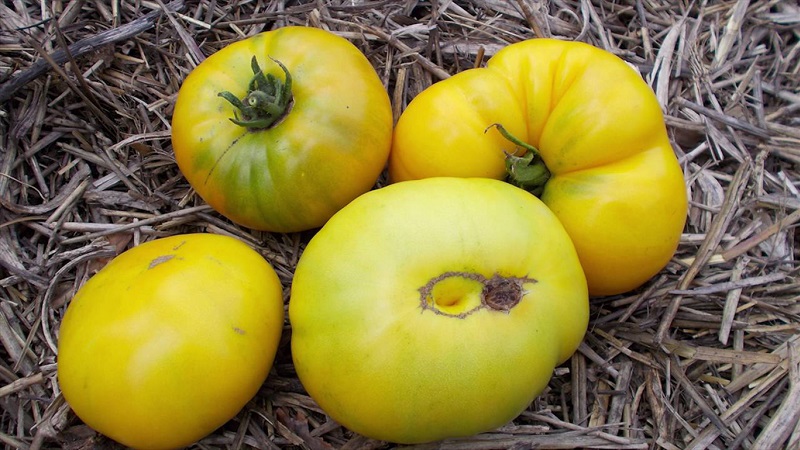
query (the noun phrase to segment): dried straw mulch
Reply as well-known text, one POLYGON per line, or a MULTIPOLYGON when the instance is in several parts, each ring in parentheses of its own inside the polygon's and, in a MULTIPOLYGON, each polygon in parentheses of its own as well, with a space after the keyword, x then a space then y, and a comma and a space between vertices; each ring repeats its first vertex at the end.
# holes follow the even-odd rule
MULTIPOLYGON (((691 197, 690 214, 678 252, 668 267, 641 290, 617 297, 592 299, 592 324, 580 351, 556 372, 547 391, 510 425, 477 437, 415 447, 452 449, 522 448, 800 448, 800 318, 796 221, 800 218, 800 116, 800 9, 791 1, 656 2, 652 0, 456 1, 175 1, 171 2, 86 0, 43 2, 17 0, 0 4, 0 232, 0 439, 7 448, 86 448, 115 446, 80 423, 60 398, 55 373, 58 322, 72 293, 113 255, 139 242, 181 232, 200 231, 235 235, 257 248, 276 268, 288 292, 294 266, 310 234, 282 235, 254 232, 233 225, 203 204, 178 172, 171 153, 169 121, 178 86, 196 62, 230 42, 269 29, 294 23, 325 28, 351 39, 370 58, 385 83, 397 114, 417 92, 439 79, 477 64, 506 44, 538 35, 590 42, 623 57, 641 71, 660 98, 691 197)), ((388 448, 392 445, 356 436, 327 419, 304 392, 294 374, 288 350, 288 324, 274 370, 258 395, 234 420, 197 445, 203 448, 388 448)))

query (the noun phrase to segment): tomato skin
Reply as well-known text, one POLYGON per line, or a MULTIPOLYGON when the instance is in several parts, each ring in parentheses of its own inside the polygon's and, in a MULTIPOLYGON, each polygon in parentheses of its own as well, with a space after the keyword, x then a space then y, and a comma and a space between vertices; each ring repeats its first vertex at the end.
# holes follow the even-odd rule
POLYGON ((284 315, 281 284, 272 268, 260 255, 245 244, 231 237, 207 234, 187 234, 158 239, 142 244, 119 255, 83 285, 67 307, 59 333, 57 372, 60 386, 67 403, 85 423, 99 432, 125 445, 141 449, 165 449, 186 446, 204 437, 235 416, 260 388, 272 365, 282 330, 284 315))
POLYGON ((638 288, 665 266, 675 252, 685 222, 688 204, 682 170, 673 152, 657 98, 639 75, 618 57, 587 44, 546 39, 532 39, 507 46, 489 60, 486 67, 464 71, 421 92, 408 106, 396 124, 388 171, 393 182, 436 176, 475 176, 505 179, 505 168, 499 163, 505 152, 513 152, 516 146, 501 137, 496 129, 485 129, 496 122, 502 125, 516 137, 537 148, 551 174, 541 198, 561 220, 573 240, 584 267, 591 295, 614 295, 638 288), (446 115, 429 114, 431 104, 450 112, 446 115), (469 90, 469 101, 457 94, 469 90), (461 136, 459 141, 449 140, 452 135, 461 136))
POLYGON ((417 443, 475 434, 504 425, 518 415, 546 386, 556 365, 566 361, 582 341, 588 322, 588 296, 584 276, 572 244, 558 220, 537 198, 506 183, 490 179, 432 178, 395 184, 364 194, 339 212, 311 240, 300 259, 294 277, 289 308, 294 364, 301 382, 315 401, 336 421, 367 437, 401 443, 417 443), (480 282, 462 277, 450 277, 433 284, 440 287, 435 303, 447 316, 421 304, 425 286, 443 274, 464 272, 488 279, 495 275, 536 279, 523 285, 524 298, 508 311, 482 307, 462 317, 453 317, 479 304, 480 282))
POLYGON ((502 178, 505 174, 505 154, 500 149, 514 150, 508 147, 508 142, 496 129, 486 129, 494 123, 501 123, 514 135, 525 135, 526 127, 522 106, 515 101, 512 86, 501 76, 493 72, 469 70, 452 77, 459 82, 451 83, 435 83, 416 97, 401 116, 394 134, 393 150, 389 162, 390 178, 394 181, 400 181, 441 176, 502 178))
POLYGON ((367 58, 350 41, 323 30, 304 27, 286 27, 256 35, 231 44, 210 56, 189 74, 180 88, 172 120, 172 142, 178 166, 197 193, 212 207, 235 222, 254 229, 282 232, 300 231, 321 226, 334 212, 374 185, 388 158, 393 122, 388 93, 367 58), (232 123, 235 107, 217 94, 227 90, 239 98, 244 97, 252 77, 251 58, 255 55, 263 71, 283 80, 285 76, 276 60, 290 71, 294 102, 287 116, 271 128, 253 131, 232 123))

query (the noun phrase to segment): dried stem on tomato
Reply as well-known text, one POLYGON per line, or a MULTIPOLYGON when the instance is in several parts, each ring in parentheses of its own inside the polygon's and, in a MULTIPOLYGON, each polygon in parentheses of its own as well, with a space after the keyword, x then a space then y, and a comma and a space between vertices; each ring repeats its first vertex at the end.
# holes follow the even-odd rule
POLYGON ((235 106, 238 111, 234 111, 234 118, 229 119, 234 123, 252 130, 266 129, 273 125, 287 114, 293 100, 292 91, 292 78, 287 68, 280 61, 270 58, 284 71, 286 81, 282 81, 277 77, 271 74, 264 74, 254 55, 250 63, 254 74, 249 84, 247 95, 241 100, 229 91, 219 92, 218 96, 222 97, 235 106))

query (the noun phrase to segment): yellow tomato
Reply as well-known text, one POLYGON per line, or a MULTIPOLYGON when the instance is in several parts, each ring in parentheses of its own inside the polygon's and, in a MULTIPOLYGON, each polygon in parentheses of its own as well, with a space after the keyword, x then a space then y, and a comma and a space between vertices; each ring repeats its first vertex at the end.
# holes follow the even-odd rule
POLYGON ((279 232, 293 232, 319 227, 337 210, 373 186, 385 166, 390 149, 393 121, 388 93, 370 62, 351 42, 321 29, 293 26, 266 32, 232 43, 212 55, 195 68, 184 81, 178 94, 172 121, 172 142, 178 166, 193 188, 213 208, 233 221, 250 228, 279 232), (254 74, 253 62, 261 75, 254 74))
POLYGON ((671 147, 658 100, 639 74, 616 56, 587 44, 546 39, 533 39, 507 46, 489 60, 486 67, 464 71, 423 91, 407 107, 396 125, 389 165, 391 180, 398 181, 440 176, 507 178, 506 153, 521 155, 526 149, 511 142, 491 125, 498 124, 529 147, 535 147, 537 158, 549 174, 549 180, 537 183, 543 201, 558 216, 572 238, 585 271, 591 295, 617 294, 639 287, 667 264, 677 247, 687 213, 687 197, 682 171, 671 147))
POLYGON ((474 434, 502 426, 524 410, 546 386, 555 367, 569 358, 582 340, 588 323, 588 297, 585 279, 573 246, 560 222, 536 197, 504 182, 489 179, 433 178, 396 184, 364 194, 335 215, 312 239, 299 260, 292 286, 289 314, 293 332, 292 352, 298 376, 310 395, 333 419, 356 432, 377 439, 403 443, 416 443, 474 434))
POLYGON ((143 449, 165 449, 186 446, 210 433, 230 419, 254 396, 270 370, 280 337, 284 316, 281 285, 273 269, 256 251, 234 238, 208 234, 187 234, 154 240, 130 249, 114 259, 83 286, 69 304, 60 328, 58 348, 58 379, 64 398, 74 411, 87 425, 127 446, 143 449))

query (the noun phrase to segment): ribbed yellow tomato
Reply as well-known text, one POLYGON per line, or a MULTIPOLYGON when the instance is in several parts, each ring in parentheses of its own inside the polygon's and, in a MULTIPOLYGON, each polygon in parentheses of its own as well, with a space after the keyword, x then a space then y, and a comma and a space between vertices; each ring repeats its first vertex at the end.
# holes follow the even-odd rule
POLYGON ((510 170, 518 183, 520 174, 533 179, 532 188, 565 226, 575 245, 587 277, 591 295, 617 294, 636 288, 662 269, 674 254, 686 219, 687 197, 682 171, 671 147, 658 100, 642 78, 620 58, 587 44, 547 39, 534 39, 509 45, 492 57, 485 68, 468 70, 431 86, 414 98, 402 114, 395 129, 389 168, 392 181, 444 176, 507 178, 507 153, 520 154, 524 146, 515 145, 491 125, 498 124, 524 144, 535 148, 535 177, 516 166, 510 170))
POLYGON ((198 65, 184 81, 179 91, 172 120, 172 142, 178 166, 191 185, 208 204, 233 221, 250 228, 279 232, 293 232, 319 227, 337 210, 374 185, 388 158, 393 122, 388 93, 368 59, 349 41, 330 32, 314 28, 294 26, 262 33, 226 46, 198 65))
POLYGON ((298 376, 308 392, 333 419, 356 432, 378 439, 402 443, 415 443, 475 434, 503 425, 522 412, 547 385, 555 366, 569 358, 584 337, 588 321, 588 297, 585 279, 573 246, 560 222, 536 197, 504 182, 488 179, 433 178, 395 184, 363 195, 337 213, 311 240, 299 261, 293 281, 289 309, 292 331, 292 352, 298 376))
POLYGON ((272 267, 255 251, 235 238, 208 234, 188 234, 159 239, 142 244, 119 255, 81 287, 67 308, 60 329, 58 348, 58 380, 67 403, 86 424, 125 445, 142 449, 165 449, 186 446, 210 433, 230 419, 254 396, 270 370, 282 330, 284 315, 281 285, 272 267))

